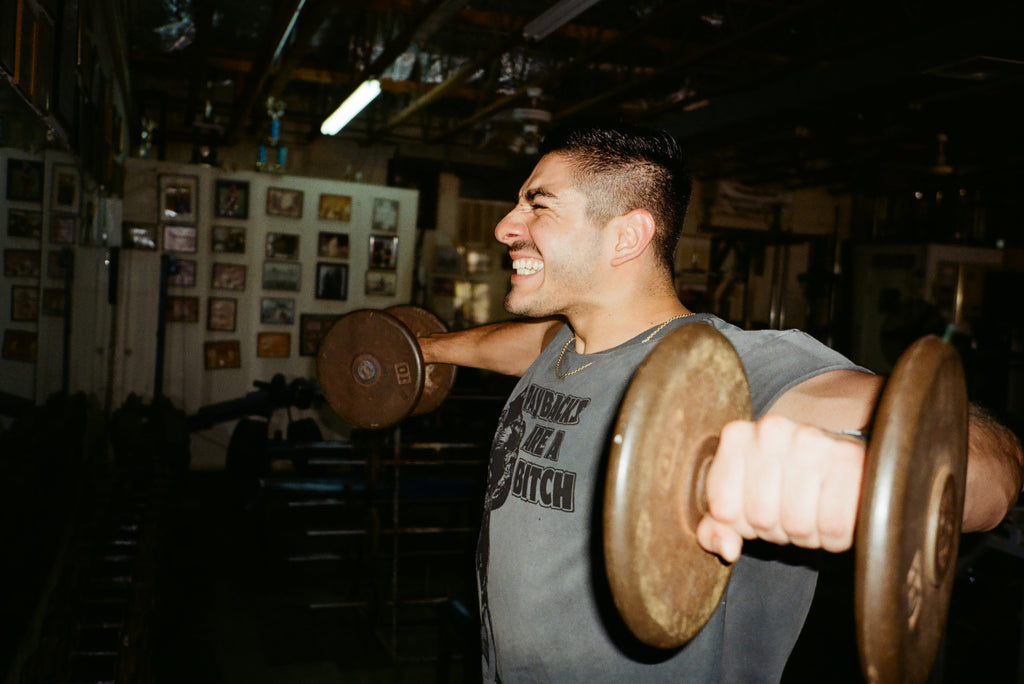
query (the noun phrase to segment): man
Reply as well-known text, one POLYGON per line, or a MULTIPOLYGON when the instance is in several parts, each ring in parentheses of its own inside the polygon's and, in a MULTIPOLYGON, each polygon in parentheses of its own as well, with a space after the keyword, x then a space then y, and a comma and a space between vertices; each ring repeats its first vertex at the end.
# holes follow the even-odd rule
MULTIPOLYGON (((514 270, 505 309, 533 320, 494 325, 420 340, 426 361, 469 365, 522 376, 501 417, 493 449, 477 562, 485 679, 500 681, 778 681, 807 614, 816 576, 793 546, 841 551, 851 547, 864 455, 862 444, 831 438, 827 432, 866 428, 883 381, 800 332, 741 331, 708 314, 692 314, 678 300, 673 285, 673 258, 691 190, 679 148, 669 136, 656 132, 595 127, 558 131, 545 140, 544 155, 520 190, 517 204, 495 228, 496 238, 508 247, 514 270), (668 331, 687 324, 709 324, 721 330, 739 351, 750 384, 756 421, 727 425, 706 482, 710 511, 697 530, 702 547, 737 563, 722 603, 704 629, 683 648, 665 652, 645 647, 628 634, 610 601, 600 551, 600 493, 609 437, 622 396, 637 366, 668 331), (743 545, 743 539, 763 539, 776 545, 743 545)), ((998 524, 1021 491, 1021 452, 1012 435, 992 422, 973 419, 964 530, 988 529, 998 524)))

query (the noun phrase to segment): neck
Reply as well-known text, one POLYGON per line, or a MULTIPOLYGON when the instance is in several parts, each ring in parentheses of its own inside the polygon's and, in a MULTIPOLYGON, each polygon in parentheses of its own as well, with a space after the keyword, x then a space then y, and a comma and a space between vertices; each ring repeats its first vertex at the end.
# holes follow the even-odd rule
POLYGON ((678 299, 673 292, 670 297, 655 296, 619 303, 613 307, 604 307, 596 311, 571 313, 566 316, 575 334, 575 352, 580 353, 595 353, 615 347, 658 325, 678 316, 687 315, 691 313, 678 299))

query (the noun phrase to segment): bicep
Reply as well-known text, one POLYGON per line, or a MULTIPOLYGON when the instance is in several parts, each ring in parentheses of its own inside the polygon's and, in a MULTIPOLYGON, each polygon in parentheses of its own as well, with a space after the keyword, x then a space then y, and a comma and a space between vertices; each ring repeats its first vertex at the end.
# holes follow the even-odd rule
POLYGON ((767 412, 782 415, 794 421, 832 431, 866 430, 870 422, 884 382, 884 377, 854 370, 837 370, 823 373, 802 382, 787 390, 767 412))

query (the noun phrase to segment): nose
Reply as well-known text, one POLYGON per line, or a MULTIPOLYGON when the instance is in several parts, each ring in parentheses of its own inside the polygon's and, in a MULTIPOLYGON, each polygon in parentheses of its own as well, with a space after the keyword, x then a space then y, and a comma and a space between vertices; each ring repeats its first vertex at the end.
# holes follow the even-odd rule
POLYGON ((525 229, 523 222, 517 213, 517 208, 513 208, 510 212, 503 217, 497 224, 494 230, 495 237, 500 242, 504 244, 509 245, 517 239, 522 236, 525 229))

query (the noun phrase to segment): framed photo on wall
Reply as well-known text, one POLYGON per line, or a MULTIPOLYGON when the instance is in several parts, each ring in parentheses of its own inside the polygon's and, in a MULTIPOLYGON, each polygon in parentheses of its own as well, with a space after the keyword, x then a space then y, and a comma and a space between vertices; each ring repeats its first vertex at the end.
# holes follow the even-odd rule
POLYGON ((237 368, 241 368, 240 342, 236 340, 229 340, 227 341, 213 341, 204 343, 204 356, 205 368, 208 370, 218 369, 237 368))
POLYGON ((198 323, 199 319, 199 301, 198 297, 188 296, 167 296, 166 322, 198 323))
POLYGON ((344 233, 324 232, 319 232, 318 237, 318 246, 317 253, 319 257, 340 259, 349 260, 349 235, 344 233))
POLYGON ((301 282, 301 264, 294 262, 272 261, 266 260, 263 267, 262 287, 266 290, 299 291, 301 282))
POLYGON ((168 279, 168 284, 173 286, 184 287, 193 287, 196 283, 196 261, 183 259, 175 259, 177 273, 172 273, 168 279))
POLYGON ((317 262, 317 283, 315 295, 317 299, 343 300, 347 299, 348 281, 348 265, 339 263, 317 262))
POLYGON ((71 165, 58 164, 53 167, 52 210, 60 212, 76 213, 79 209, 80 195, 79 169, 71 165))
POLYGON ((371 235, 369 239, 369 268, 374 269, 388 269, 392 270, 397 268, 398 242, 398 237, 389 236, 371 235))
POLYGON ((13 158, 7 158, 7 169, 6 198, 13 201, 41 203, 43 197, 43 162, 13 158))
POLYGON ((223 218, 247 219, 249 215, 249 182, 234 180, 216 180, 215 185, 215 216, 223 218))
POLYGON ((234 331, 236 326, 237 303, 237 299, 231 298, 209 297, 208 304, 207 329, 213 331, 234 331))
POLYGON ((123 245, 128 248, 154 250, 158 249, 158 243, 157 228, 155 224, 122 223, 123 235, 123 245))
POLYGON ((299 257, 299 244, 300 236, 295 234, 271 232, 266 234, 265 257, 272 259, 290 259, 297 260, 299 257))
POLYGON ((376 232, 397 232, 399 211, 400 204, 398 200, 383 198, 374 198, 372 218, 372 230, 376 232))
POLYGON ((11 292, 11 306, 10 317, 12 321, 36 321, 39 317, 39 311, 40 297, 39 288, 32 286, 13 285, 11 292))
POLYGON ((266 202, 266 215, 298 218, 302 218, 304 195, 303 191, 283 188, 269 187, 267 191, 266 202))
POLYGON ((260 322, 264 324, 293 324, 295 320, 295 298, 273 297, 262 297, 260 303, 260 322))
POLYGON ((245 287, 246 273, 246 266, 242 264, 226 263, 214 263, 212 267, 211 286, 216 289, 221 289, 237 291, 244 291, 245 287))
POLYGON ((291 334, 286 332, 259 332, 257 340, 257 357, 286 358, 290 357, 291 334))
POLYGON ((392 296, 396 295, 397 275, 394 271, 368 271, 366 274, 365 287, 365 294, 371 296, 392 296))
POLYGON ((42 212, 38 210, 30 210, 10 208, 7 211, 7 235, 11 237, 34 239, 40 239, 42 231, 42 212))
POLYGON ((313 356, 317 354, 320 341, 330 328, 341 316, 334 314, 300 314, 300 336, 299 355, 304 356, 313 356))
POLYGON ((185 224, 195 224, 198 220, 198 177, 190 175, 181 175, 161 174, 158 179, 159 193, 158 221, 167 221, 185 224))
POLYGON ((351 214, 351 210, 352 198, 348 196, 325 194, 321 194, 319 198, 319 218, 325 220, 333 220, 346 222, 350 220, 351 214))
MULTIPOLYGON (((56 214, 51 214, 49 237, 50 242, 56 244, 73 244, 77 230, 77 217, 72 214, 56 214)), ((155 243, 152 248, 156 248, 155 243)))
POLYGON ((4 275, 8 277, 28 277, 39 278, 41 268, 41 252, 37 249, 4 249, 4 275))
POLYGON ((63 316, 66 309, 66 294, 65 290, 58 288, 44 288, 43 293, 41 311, 43 315, 50 316, 63 316))
MULTIPOLYGON (((50 251, 47 255, 47 277, 54 279, 64 279, 67 274, 64 255, 61 253, 65 250, 59 251, 50 251)), ((65 256, 69 261, 74 258, 69 249, 65 256)))
POLYGON ((190 253, 195 253, 197 249, 197 227, 191 226, 165 225, 163 229, 163 238, 164 250, 169 252, 190 253))
POLYGON ((211 236, 211 249, 215 252, 244 254, 246 245, 246 230, 244 226, 234 226, 216 225, 212 227, 211 236))
POLYGON ((32 362, 36 362, 38 351, 38 337, 36 332, 16 329, 6 329, 4 333, 2 352, 2 358, 10 360, 32 362))

